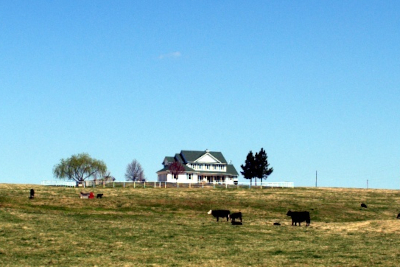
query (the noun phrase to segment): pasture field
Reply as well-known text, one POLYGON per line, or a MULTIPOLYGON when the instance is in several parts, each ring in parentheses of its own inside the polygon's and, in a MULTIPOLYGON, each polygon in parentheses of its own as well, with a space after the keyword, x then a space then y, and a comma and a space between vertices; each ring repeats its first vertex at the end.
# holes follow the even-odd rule
POLYGON ((400 221, 395 218, 400 209, 400 191, 394 190, 319 188, 216 189, 212 188, 92 188, 85 190, 105 194, 102 199, 79 199, 80 188, 47 187, 38 185, 0 184, 0 266, 398 266, 400 261, 400 221), (206 213, 211 209, 228 209, 232 212, 242 211, 243 215, 243 226, 234 226, 223 220, 217 223, 215 218, 206 213), (311 226, 291 226, 291 219, 285 215, 288 210, 310 210, 311 226), (35 189, 35 199, 29 200, 29 188, 35 189), (361 201, 368 205, 367 210, 360 207, 361 201), (280 222, 282 226, 274 226, 273 222, 280 222))

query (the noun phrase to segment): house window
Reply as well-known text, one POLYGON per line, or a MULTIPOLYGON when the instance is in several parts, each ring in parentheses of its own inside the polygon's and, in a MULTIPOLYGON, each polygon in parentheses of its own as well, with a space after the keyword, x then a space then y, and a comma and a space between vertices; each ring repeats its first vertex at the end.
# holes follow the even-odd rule
POLYGON ((192 179, 192 174, 188 174, 190 173, 186 174, 187 175, 187 179, 190 180, 192 179))
POLYGON ((207 170, 210 169, 210 165, 208 164, 205 165, 207 170))

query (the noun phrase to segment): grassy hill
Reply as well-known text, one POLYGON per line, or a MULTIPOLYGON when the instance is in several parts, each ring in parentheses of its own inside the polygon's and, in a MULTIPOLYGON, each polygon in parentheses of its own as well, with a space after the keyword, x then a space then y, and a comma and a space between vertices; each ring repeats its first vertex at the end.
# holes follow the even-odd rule
POLYGON ((94 193, 104 193, 104 199, 79 199, 79 192, 83 189, 47 187, 35 185, 16 185, 0 184, 0 266, 7 266, 164 266, 362 266, 374 265, 397 266, 400 259, 400 240, 397 235, 400 231, 400 221, 395 218, 400 209, 400 191, 390 190, 319 188, 224 189, 202 188, 91 188, 94 193), (243 226, 234 226, 223 220, 218 222, 206 212, 211 209, 228 209, 232 212, 241 211, 243 216, 243 226), (309 210, 312 218, 310 227, 291 226, 291 219, 284 214, 289 210, 309 210), (30 188, 35 188, 35 199, 28 199, 30 188), (361 201, 368 205, 367 210, 360 207, 361 201), (280 222, 282 226, 274 226, 273 222, 280 222))

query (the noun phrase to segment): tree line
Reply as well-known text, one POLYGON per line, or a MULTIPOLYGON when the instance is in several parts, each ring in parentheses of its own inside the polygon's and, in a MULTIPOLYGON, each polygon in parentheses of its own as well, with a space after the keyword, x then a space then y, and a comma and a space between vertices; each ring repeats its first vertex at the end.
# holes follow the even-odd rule
MULTIPOLYGON (((78 184, 82 184, 85 180, 91 177, 95 180, 101 179, 108 180, 116 180, 107 169, 106 165, 103 161, 92 158, 89 154, 85 153, 80 153, 82 154, 73 155, 69 158, 61 159, 59 164, 56 164, 53 169, 53 173, 56 178, 62 179, 73 180, 78 184)), ((130 163, 128 164, 126 170, 125 177, 127 181, 144 181, 146 180, 143 169, 140 163, 135 159, 130 163)))
MULTIPOLYGON (((94 180, 103 179, 108 179, 115 180, 107 169, 106 165, 102 160, 93 159, 88 153, 80 153, 82 154, 73 155, 69 158, 65 159, 61 159, 59 164, 55 165, 53 169, 53 173, 56 178, 76 181, 79 185, 87 179, 92 176, 94 180)), ((263 179, 267 179, 269 175, 273 172, 273 168, 269 166, 267 153, 262 147, 261 150, 254 155, 252 151, 248 152, 245 162, 241 167, 242 169, 241 173, 245 179, 250 179, 250 184, 252 184, 252 179, 254 178, 257 184, 257 178, 261 179, 261 184, 263 179)), ((146 181, 143 168, 139 162, 135 159, 127 165, 125 175, 126 181, 146 181)), ((176 180, 179 174, 184 173, 185 169, 181 162, 175 161, 168 168, 176 180)))

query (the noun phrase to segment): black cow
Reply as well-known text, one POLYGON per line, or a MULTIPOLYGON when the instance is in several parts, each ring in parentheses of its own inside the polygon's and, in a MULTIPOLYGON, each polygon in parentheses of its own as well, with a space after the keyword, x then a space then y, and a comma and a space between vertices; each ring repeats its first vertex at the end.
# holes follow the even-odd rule
POLYGON ((30 189, 30 195, 29 199, 33 199, 34 197, 34 193, 35 195, 34 189, 30 189))
POLYGON ((224 218, 225 216, 228 222, 229 220, 230 211, 228 210, 211 210, 207 213, 212 215, 214 215, 212 216, 217 218, 217 222, 219 221, 219 217, 220 217, 224 218))
POLYGON ((308 211, 304 211, 298 212, 295 211, 293 212, 289 210, 286 215, 289 216, 291 216, 292 220, 292 225, 294 224, 296 227, 298 222, 300 227, 301 223, 302 222, 306 221, 306 226, 309 226, 310 224, 310 215, 308 211))
POLYGON ((399 213, 396 218, 399 219, 400 219, 400 213, 399 213))
POLYGON ((103 196, 103 194, 98 194, 97 193, 96 198, 102 198, 103 196))
POLYGON ((238 213, 233 213, 229 215, 229 219, 230 218, 232 222, 235 222, 235 219, 240 219, 240 222, 242 222, 242 213, 240 212, 236 212, 238 213))
POLYGON ((361 203, 361 207, 363 208, 367 208, 367 205, 365 203, 361 203))

